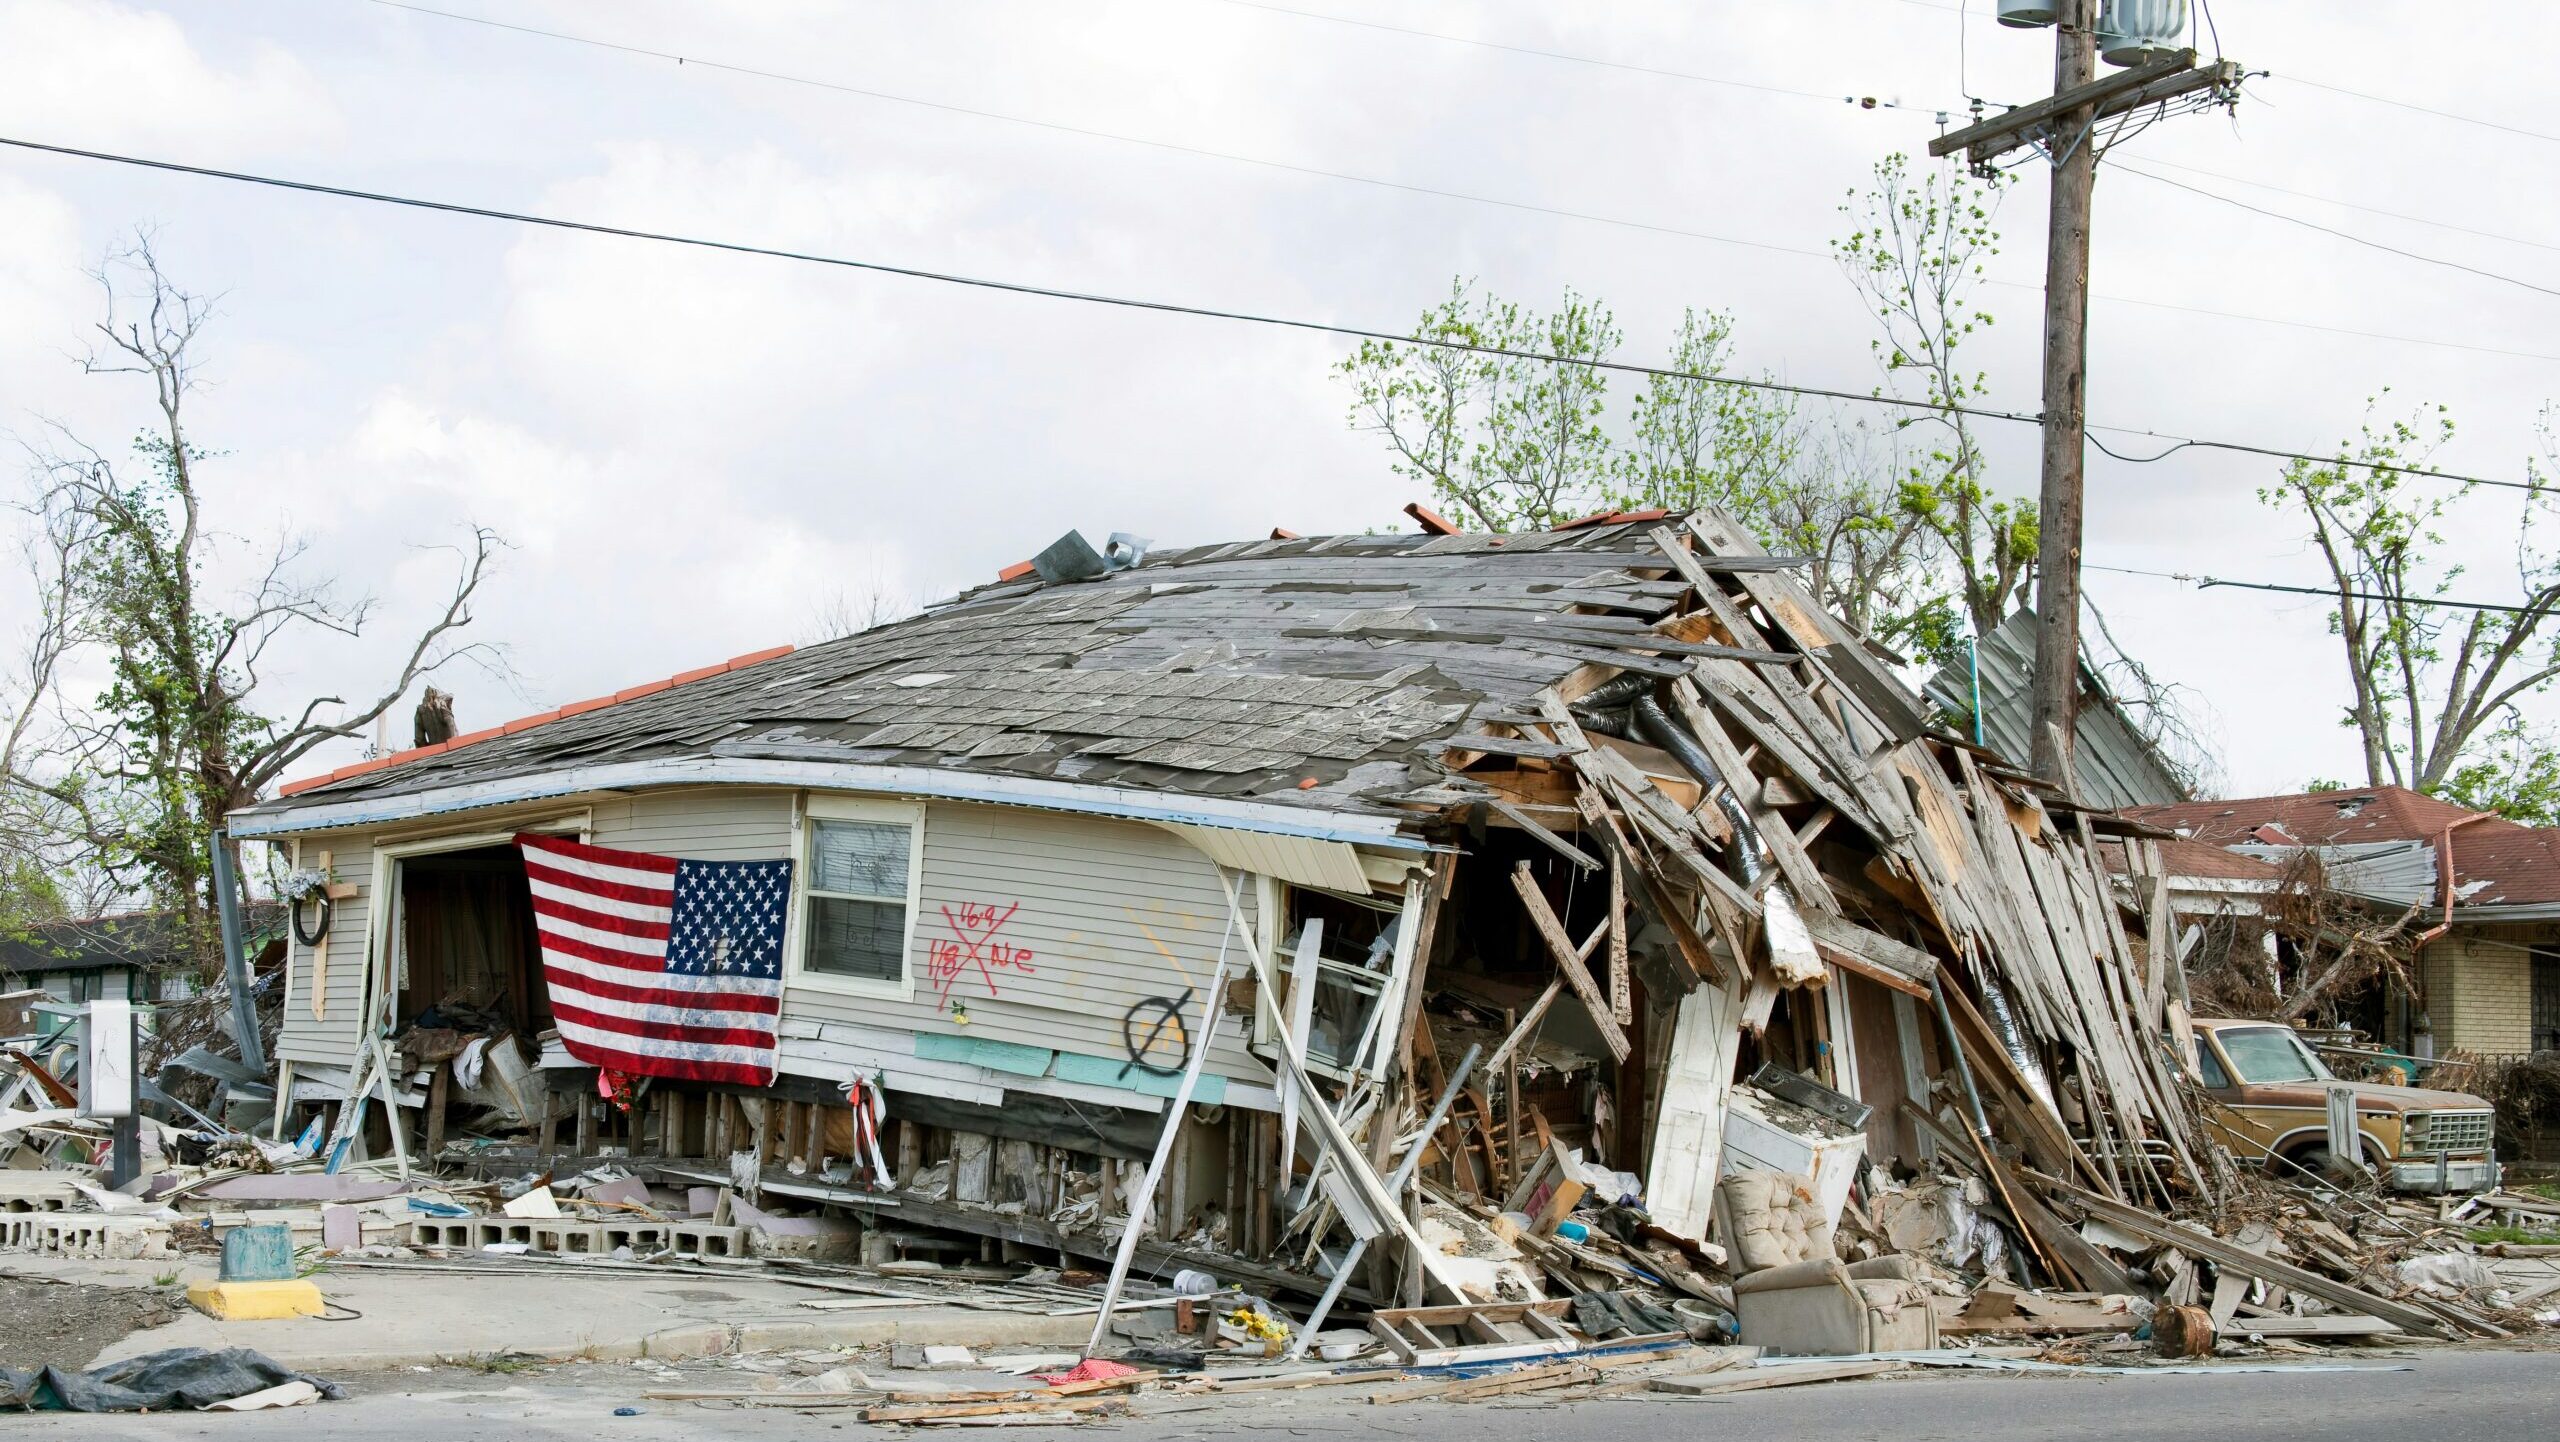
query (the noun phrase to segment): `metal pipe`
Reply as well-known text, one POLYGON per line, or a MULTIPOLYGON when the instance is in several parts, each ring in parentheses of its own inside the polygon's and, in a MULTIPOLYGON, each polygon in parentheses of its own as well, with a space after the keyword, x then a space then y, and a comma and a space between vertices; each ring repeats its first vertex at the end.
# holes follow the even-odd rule
POLYGON ((253 982, 242 935, 235 858, 229 833, 219 829, 212 831, 209 842, 220 935, 226 978, 230 993, 231 1027, 242 1062, 264 1069, 265 1051, 257 1018, 253 982))
POLYGON ((1630 710, 1638 731, 1689 769, 1733 826, 1737 843, 1726 849, 1733 871, 1745 889, 1762 892, 1764 939, 1781 979, 1798 985, 1822 975, 1825 965, 1794 899, 1783 880, 1769 877, 1764 890, 1763 876, 1774 863, 1774 855, 1731 782, 1719 772, 1700 742, 1668 715, 1650 693, 1633 700, 1630 710))
POLYGON ((1967 1105, 1968 1119, 1977 1137, 1987 1142, 1992 1135, 1973 1074, 1946 998, 1942 974, 1932 973, 1930 985, 1934 1009, 1967 1105))
MULTIPOLYGON (((1102 1345, 1140 1237, 1153 1210, 1156 1190, 1161 1184, 1214 1038, 1222 1010, 1228 972, 1228 943, 1236 933, 1240 912, 1231 893, 1230 914, 1204 1004, 1200 1032, 1173 1097, 1168 1104, 1165 1122, 1139 1193, 1125 1221, 1114 1260, 1084 1357, 1091 1358, 1102 1345)), ((400 1120, 392 1118, 395 1138, 400 1120)))
POLYGON ((1973 740, 1977 746, 1985 745, 1985 736, 1979 666, 1979 637, 1969 630, 1967 637, 1969 682, 1971 690, 1971 704, 1973 740))
POLYGON ((1764 868, 1760 855, 1767 845, 1727 778, 1723 777, 1696 738, 1672 720, 1652 694, 1642 694, 1633 699, 1630 710, 1641 738, 1669 753, 1693 774, 1733 827, 1743 844, 1729 849, 1735 871, 1746 888, 1756 885, 1764 868))

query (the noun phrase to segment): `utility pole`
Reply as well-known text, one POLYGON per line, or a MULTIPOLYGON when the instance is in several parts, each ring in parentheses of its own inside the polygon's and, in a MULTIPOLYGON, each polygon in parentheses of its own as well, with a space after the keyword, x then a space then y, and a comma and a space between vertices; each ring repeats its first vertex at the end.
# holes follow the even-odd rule
MULTIPOLYGON (((2076 720, 2085 436, 2087 297, 2093 191, 2096 177, 2095 110, 2082 105, 2058 118, 2064 140, 2053 158, 2046 258, 2037 614, 2031 771, 2069 793, 2075 791, 2071 761, 2076 720)), ((2096 79, 2095 0, 2060 0, 2055 36, 2055 95, 2074 95, 2096 79)))
POLYGON ((2179 50, 2103 79, 2098 78, 2098 0, 2057 0, 2054 8, 2055 86, 2053 95, 1940 137, 1929 146, 1933 158, 1964 152, 1979 172, 2016 148, 2042 148, 2051 160, 2052 181, 2046 262, 2036 651, 2031 770, 2069 793, 2075 790, 2072 769, 2078 679, 2089 255, 2099 125, 2106 120, 2208 89, 2225 98, 2235 92, 2242 69, 2229 61, 2199 67, 2194 50, 2179 50))

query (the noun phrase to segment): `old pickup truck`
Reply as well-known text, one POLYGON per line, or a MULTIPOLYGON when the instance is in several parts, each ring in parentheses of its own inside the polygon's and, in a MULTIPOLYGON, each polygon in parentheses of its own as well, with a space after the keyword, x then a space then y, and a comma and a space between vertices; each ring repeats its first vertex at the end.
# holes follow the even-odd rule
POLYGON ((2288 1175, 2329 1174, 2337 1162, 2330 1152, 2327 1113, 2329 1087, 2347 1085, 2354 1093, 2362 1156, 2354 1160, 2394 1191, 2468 1193, 2498 1185, 2491 1103, 2467 1094, 2377 1083, 2340 1081, 2292 1029, 2279 1023, 2232 1019, 2195 1020, 2199 1080, 2212 1101, 2207 1120, 2241 1159, 2267 1158, 2269 1169, 2288 1175))

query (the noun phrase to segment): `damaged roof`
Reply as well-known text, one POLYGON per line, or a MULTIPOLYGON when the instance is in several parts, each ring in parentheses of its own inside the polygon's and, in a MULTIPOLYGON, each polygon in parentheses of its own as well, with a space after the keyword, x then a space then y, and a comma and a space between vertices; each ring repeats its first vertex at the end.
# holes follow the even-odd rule
MULTIPOLYGON (((1686 589, 1650 536, 1665 518, 1651 512, 1537 533, 1286 538, 1155 551, 1137 565, 1088 580, 1050 583, 1031 575, 979 588, 916 617, 787 654, 767 653, 503 729, 290 786, 262 814, 617 762, 712 757, 926 766, 1376 813, 1442 776, 1437 759, 1451 739, 1474 735, 1586 663, 1676 675, 1693 656, 1735 653, 1676 639, 1654 629, 1686 589)), ((1700 559, 1712 569, 1770 569, 1794 562, 1760 556, 1700 559)))
MULTIPOLYGON (((2170 803, 2193 794, 2175 765, 2145 736, 2084 655, 2079 670, 2079 703, 2072 754, 2075 794, 2103 810, 2170 803)), ((2020 609, 1980 640, 1976 649, 1983 742, 2015 766, 2025 766, 2031 761, 2037 621, 2033 609, 2020 609)), ((1942 667, 1923 685, 1923 695, 1953 717, 1970 718, 1975 677, 1961 658, 1942 667)))
POLYGON ((2432 906, 2440 899, 2434 852, 2451 826, 2455 911, 2492 907, 2539 907, 2560 904, 2560 834, 2471 810, 2407 788, 2384 786, 2130 809, 2129 816, 2203 842, 2271 857, 2305 845, 2332 852, 2331 884, 2357 893, 2432 906))

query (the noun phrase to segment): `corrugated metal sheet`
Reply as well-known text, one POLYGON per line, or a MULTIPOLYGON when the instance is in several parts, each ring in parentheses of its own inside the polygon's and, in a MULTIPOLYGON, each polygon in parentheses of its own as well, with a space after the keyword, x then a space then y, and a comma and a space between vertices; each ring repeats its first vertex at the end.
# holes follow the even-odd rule
MULTIPOLYGON (((2403 904, 2424 903, 2432 905, 2440 899, 2436 847, 2428 841, 2387 841, 2310 847, 2320 854, 2327 884, 2332 890, 2403 904)), ((2283 866, 2300 848, 2249 843, 2229 849, 2283 866)))
MULTIPOLYGON (((2081 702, 2075 737, 2074 772, 2081 800, 2110 809, 2181 802, 2189 796, 2176 774, 2126 716, 2085 662, 2081 668, 2081 702)), ((2020 610, 1979 643, 1983 743, 2019 767, 2031 760, 2036 616, 2031 610, 2020 610)), ((1959 718, 1972 715, 1971 681, 1961 659, 1937 672, 1922 688, 1930 701, 1959 718)))

